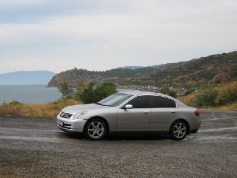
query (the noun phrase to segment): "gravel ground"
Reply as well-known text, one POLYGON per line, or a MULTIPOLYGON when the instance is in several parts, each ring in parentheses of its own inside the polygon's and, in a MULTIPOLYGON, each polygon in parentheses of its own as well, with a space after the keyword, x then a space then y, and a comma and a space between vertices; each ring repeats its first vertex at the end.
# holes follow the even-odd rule
POLYGON ((79 135, 70 136, 65 134, 56 128, 56 120, 18 118, 4 117, 0 117, 0 177, 122 177, 135 178, 142 177, 237 177, 237 112, 205 111, 201 111, 202 123, 200 130, 197 134, 191 135, 182 141, 175 141, 163 136, 155 136, 145 137, 141 135, 112 136, 102 141, 90 141, 79 135))

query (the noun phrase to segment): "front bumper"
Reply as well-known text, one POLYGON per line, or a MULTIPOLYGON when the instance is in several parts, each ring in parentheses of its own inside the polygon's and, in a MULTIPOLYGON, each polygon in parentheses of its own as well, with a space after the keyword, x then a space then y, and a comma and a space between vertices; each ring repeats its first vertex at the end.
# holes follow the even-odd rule
POLYGON ((84 131, 84 127, 87 121, 82 119, 74 120, 63 118, 59 116, 57 116, 57 124, 58 128, 66 132, 82 132, 84 131))

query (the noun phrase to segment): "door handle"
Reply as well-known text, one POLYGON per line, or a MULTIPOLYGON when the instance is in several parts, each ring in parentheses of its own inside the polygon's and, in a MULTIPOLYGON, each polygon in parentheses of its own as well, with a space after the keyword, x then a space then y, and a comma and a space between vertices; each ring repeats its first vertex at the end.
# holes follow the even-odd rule
POLYGON ((143 114, 150 114, 148 113, 150 112, 147 111, 143 112, 143 114))
POLYGON ((171 114, 175 114, 177 112, 173 111, 175 112, 171 112, 171 114))

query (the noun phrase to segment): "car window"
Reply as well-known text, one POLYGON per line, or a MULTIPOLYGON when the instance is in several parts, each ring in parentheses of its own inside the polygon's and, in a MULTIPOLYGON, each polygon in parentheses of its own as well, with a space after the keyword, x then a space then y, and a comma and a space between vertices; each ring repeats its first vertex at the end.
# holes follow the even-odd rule
POLYGON ((176 106, 176 104, 173 100, 159 96, 152 96, 152 108, 175 108, 176 106))
POLYGON ((130 101, 131 102, 127 103, 133 105, 133 108, 149 108, 150 106, 150 97, 149 95, 145 95, 143 96, 138 96, 130 101))

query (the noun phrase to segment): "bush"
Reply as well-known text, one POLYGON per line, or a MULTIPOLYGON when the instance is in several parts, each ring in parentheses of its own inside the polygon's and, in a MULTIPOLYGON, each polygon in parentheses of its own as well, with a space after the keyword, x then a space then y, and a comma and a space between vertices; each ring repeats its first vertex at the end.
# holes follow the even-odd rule
POLYGON ((99 101, 107 97, 108 96, 113 94, 116 93, 116 87, 113 83, 109 82, 104 83, 99 86, 96 87, 94 82, 90 83, 89 82, 88 86, 82 85, 80 84, 77 89, 74 95, 74 97, 76 100, 80 100, 84 102, 85 103, 94 103, 99 101))
POLYGON ((166 94, 175 98, 177 97, 177 95, 175 91, 170 90, 168 86, 163 86, 160 90, 161 93, 166 94))
POLYGON ((208 89, 210 90, 205 90, 199 93, 195 96, 194 101, 196 104, 196 105, 201 107, 204 106, 215 106, 215 98, 216 98, 218 94, 217 90, 213 89, 208 89))
MULTIPOLYGON (((14 106, 21 105, 21 103, 15 100, 9 103, 7 104, 14 106)), ((5 104, 6 104, 6 103, 5 102, 5 104)))
POLYGON ((81 92, 77 94, 78 98, 80 99, 85 103, 92 103, 96 101, 96 95, 94 89, 95 91, 94 87, 94 83, 90 83, 87 88, 86 87, 83 91, 79 91, 81 92))
POLYGON ((224 91, 220 91, 216 97, 215 99, 215 103, 218 107, 220 105, 224 105, 224 104, 232 102, 233 100, 232 96, 231 91, 227 90, 222 90, 224 91))
POLYGON ((105 82, 107 83, 104 83, 100 86, 95 89, 95 102, 97 102, 117 92, 116 87, 113 83, 109 82, 105 82))
POLYGON ((59 90, 62 94, 62 98, 65 99, 72 99, 73 97, 73 93, 74 93, 72 88, 71 88, 67 82, 62 82, 64 83, 59 83, 58 90, 59 88, 59 90))
POLYGON ((205 90, 197 94, 194 98, 194 102, 195 102, 197 106, 219 106, 232 103, 232 102, 237 101, 237 95, 236 88, 234 87, 227 87, 225 88, 221 88, 217 90, 218 89, 211 89, 205 90))

